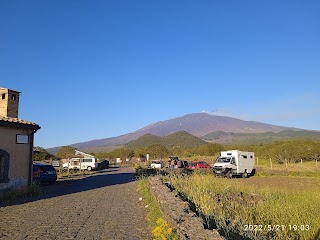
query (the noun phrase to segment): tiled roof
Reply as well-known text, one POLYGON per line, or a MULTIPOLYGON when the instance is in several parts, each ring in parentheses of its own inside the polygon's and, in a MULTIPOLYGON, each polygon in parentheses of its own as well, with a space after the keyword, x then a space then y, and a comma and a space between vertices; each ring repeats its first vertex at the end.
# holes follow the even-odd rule
POLYGON ((39 128, 41 127, 38 124, 28 121, 16 118, 13 118, 0 116, 0 124, 1 122, 21 124, 25 125, 32 126, 39 128))

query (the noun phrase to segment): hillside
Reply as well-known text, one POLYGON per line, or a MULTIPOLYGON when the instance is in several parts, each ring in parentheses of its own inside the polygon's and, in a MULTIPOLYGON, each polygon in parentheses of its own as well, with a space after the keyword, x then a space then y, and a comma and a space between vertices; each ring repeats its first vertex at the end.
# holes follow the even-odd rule
POLYGON ((141 148, 149 146, 155 144, 159 144, 164 145, 163 138, 161 137, 150 134, 145 134, 137 139, 129 142, 129 143, 125 145, 130 148, 141 148))
POLYGON ((160 144, 166 147, 181 147, 185 148, 190 147, 195 147, 199 146, 204 145, 208 143, 203 140, 184 131, 180 131, 169 135, 167 136, 161 137, 149 134, 147 134, 139 138, 128 143, 126 146, 130 148, 140 148, 147 147, 154 144, 160 144))
POLYGON ((228 144, 226 143, 239 144, 244 144, 267 143, 281 140, 298 139, 302 139, 320 141, 320 132, 315 131, 297 130, 293 130, 287 129, 289 130, 284 130, 277 133, 272 132, 260 133, 235 133, 219 131, 213 132, 208 134, 203 137, 204 140, 214 142, 228 144))

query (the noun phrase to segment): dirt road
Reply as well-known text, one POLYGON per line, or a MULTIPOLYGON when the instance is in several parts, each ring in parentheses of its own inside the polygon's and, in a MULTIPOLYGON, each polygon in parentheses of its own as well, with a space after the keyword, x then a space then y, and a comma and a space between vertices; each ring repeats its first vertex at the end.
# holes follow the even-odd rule
POLYGON ((5 206, 2 202, 0 209, 0 240, 9 239, 99 239, 152 239, 151 231, 148 227, 148 223, 146 219, 146 210, 139 200, 139 195, 136 190, 136 182, 132 181, 134 174, 133 170, 129 168, 118 168, 116 169, 109 169, 104 172, 71 180, 58 181, 56 184, 43 186, 43 193, 41 197, 31 198, 18 202, 11 203, 10 206, 5 206))

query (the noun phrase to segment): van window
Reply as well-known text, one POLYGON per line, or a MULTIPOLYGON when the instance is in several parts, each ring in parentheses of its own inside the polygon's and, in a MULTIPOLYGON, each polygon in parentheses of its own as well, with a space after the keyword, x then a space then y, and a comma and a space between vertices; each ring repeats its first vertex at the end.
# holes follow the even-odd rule
POLYGON ((93 159, 83 159, 83 162, 93 162, 93 159))
POLYGON ((248 157, 246 155, 242 155, 242 157, 246 159, 248 157))

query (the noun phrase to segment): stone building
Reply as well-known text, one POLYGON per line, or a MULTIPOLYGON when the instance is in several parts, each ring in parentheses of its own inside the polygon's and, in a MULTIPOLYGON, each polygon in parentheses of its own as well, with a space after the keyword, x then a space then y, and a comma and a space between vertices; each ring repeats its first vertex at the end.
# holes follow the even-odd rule
POLYGON ((24 120, 18 118, 20 92, 15 91, 5 88, 0 88, 0 195, 6 192, 27 186, 32 182, 32 173, 33 141, 35 132, 40 129, 40 126, 34 123, 24 120))

